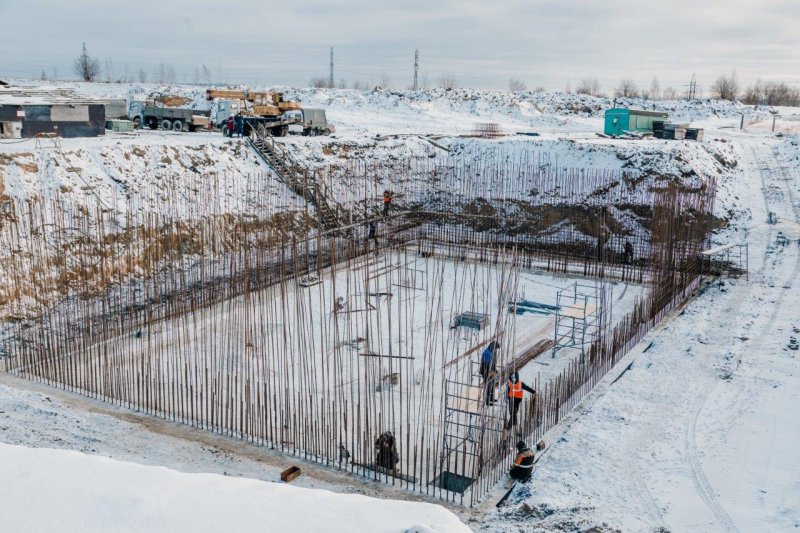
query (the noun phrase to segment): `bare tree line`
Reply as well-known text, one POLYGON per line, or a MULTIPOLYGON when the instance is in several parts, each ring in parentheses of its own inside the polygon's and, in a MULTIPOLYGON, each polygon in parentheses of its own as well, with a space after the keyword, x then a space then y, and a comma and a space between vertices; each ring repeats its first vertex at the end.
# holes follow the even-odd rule
MULTIPOLYGON (((214 82, 212 71, 206 64, 195 67, 193 78, 189 79, 189 75, 185 72, 180 80, 173 64, 161 61, 151 74, 143 67, 139 68, 135 73, 130 70, 128 63, 123 63, 121 70, 117 69, 112 57, 108 56, 102 60, 89 54, 85 43, 83 43, 81 53, 73 62, 73 71, 81 81, 92 82, 99 81, 102 77, 106 83, 145 83, 150 80, 155 83, 168 84, 179 83, 210 84, 214 82)), ((51 76, 43 69, 40 76, 41 80, 58 79, 58 71, 54 68, 51 76)), ((218 84, 222 77, 220 68, 218 84)))
POLYGON ((784 82, 770 81, 763 81, 758 78, 754 84, 746 89, 741 97, 741 101, 746 104, 753 105, 786 106, 800 106, 800 90, 790 86, 784 82))
MULTIPOLYGON (((800 90, 784 82, 756 80, 753 85, 742 90, 736 71, 720 75, 710 87, 711 98, 733 101, 741 99, 742 103, 750 105, 800 106, 800 90)), ((127 63, 123 64, 121 71, 117 73, 113 59, 109 56, 102 60, 90 55, 84 42, 79 56, 74 59, 73 71, 81 80, 89 82, 98 81, 104 73, 106 82, 127 83, 138 82, 145 83, 150 79, 153 83, 172 84, 180 82, 174 65, 161 61, 150 76, 144 68, 139 68, 135 74, 130 71, 127 63)), ((673 100, 680 97, 679 92, 672 87, 661 88, 658 78, 654 76, 648 88, 640 88, 632 78, 622 78, 611 94, 615 97, 651 100, 673 100)), ((587 77, 579 81, 574 92, 578 94, 599 97, 607 96, 597 78, 587 77)), ((391 79, 384 70, 376 83, 357 80, 349 86, 356 90, 367 90, 371 88, 390 88, 391 79)), ((212 84, 214 77, 210 68, 205 64, 194 68, 193 84, 212 84)), ((444 74, 439 79, 438 86, 446 90, 453 90, 460 86, 453 74, 444 74)), ((507 89, 512 92, 527 91, 527 85, 522 79, 510 78, 507 89)), ((313 77, 309 85, 318 88, 332 88, 329 77, 313 77)), ((59 79, 55 67, 51 76, 43 69, 40 76, 40 80, 59 79)), ((429 87, 427 73, 423 73, 419 86, 424 89, 429 87)), ((343 77, 336 85, 340 90, 348 87, 347 81, 343 77)), ((573 92, 568 81, 564 90, 569 93, 573 92)), ((220 65, 217 83, 221 83, 222 75, 220 65)), ((184 74, 182 82, 189 83, 189 76, 184 74)), ((544 87, 537 87, 534 92, 544 91, 544 87)))

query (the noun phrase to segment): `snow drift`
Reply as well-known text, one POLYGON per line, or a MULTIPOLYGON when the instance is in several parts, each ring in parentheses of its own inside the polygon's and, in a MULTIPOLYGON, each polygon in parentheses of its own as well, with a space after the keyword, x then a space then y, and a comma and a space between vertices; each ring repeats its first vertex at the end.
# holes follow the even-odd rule
POLYGON ((187 474, 160 467, 145 466, 63 450, 37 449, 0 444, 0 466, 7 481, 0 486, 0 499, 3 511, 0 515, 0 531, 76 531, 85 532, 130 531, 190 531, 196 533, 207 531, 324 531, 329 533, 362 531, 381 532, 466 532, 470 530, 449 511, 435 504, 373 499, 365 496, 299 488, 281 484, 209 474, 187 474))

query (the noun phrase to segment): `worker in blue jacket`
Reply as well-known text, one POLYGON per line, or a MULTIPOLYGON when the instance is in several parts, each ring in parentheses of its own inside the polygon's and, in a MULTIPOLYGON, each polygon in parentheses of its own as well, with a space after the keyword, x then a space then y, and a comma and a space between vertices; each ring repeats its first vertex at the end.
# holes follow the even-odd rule
POLYGON ((495 404, 494 391, 496 387, 496 382, 495 378, 497 374, 496 366, 497 358, 497 353, 499 346, 496 341, 491 341, 482 353, 480 367, 480 374, 484 381, 486 389, 486 405, 495 404))

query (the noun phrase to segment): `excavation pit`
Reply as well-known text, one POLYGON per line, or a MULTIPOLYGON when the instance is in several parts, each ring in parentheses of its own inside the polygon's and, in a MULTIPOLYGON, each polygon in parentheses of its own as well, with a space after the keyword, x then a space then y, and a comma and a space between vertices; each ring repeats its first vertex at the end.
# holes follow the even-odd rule
MULTIPOLYGON (((394 478, 413 490, 450 492, 460 498, 481 474, 484 463, 504 450, 502 430, 506 422, 505 375, 513 369, 534 389, 578 362, 595 337, 554 352, 549 347, 532 358, 525 356, 531 348, 552 341, 558 329, 556 313, 518 313, 518 303, 533 300, 556 310, 561 292, 574 293, 579 285, 603 300, 605 328, 629 312, 645 291, 644 286, 554 275, 513 266, 515 256, 501 254, 495 264, 452 258, 440 252, 424 253, 411 242, 337 263, 314 274, 289 276, 273 285, 177 317, 141 325, 136 330, 86 346, 66 357, 80 359, 81 374, 69 377, 76 388, 196 425, 240 437, 292 454, 372 477, 394 478), (395 436, 398 461, 393 470, 369 468, 376 461, 375 440, 387 430, 395 436), (492 340, 498 344, 495 363, 498 372, 488 393, 480 368, 482 354, 492 340), (487 393, 501 398, 497 404, 486 403, 487 393)), ((59 367, 50 363, 26 370, 56 382, 66 381, 59 367)), ((532 398, 526 393, 520 416, 530 423, 537 414, 532 398)))

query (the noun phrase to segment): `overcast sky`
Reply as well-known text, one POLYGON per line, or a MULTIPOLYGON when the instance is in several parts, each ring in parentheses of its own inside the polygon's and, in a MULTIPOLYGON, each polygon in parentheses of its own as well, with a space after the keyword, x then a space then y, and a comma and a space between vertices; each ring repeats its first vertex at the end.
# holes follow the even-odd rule
POLYGON ((645 2, 638 0, 391 0, 283 0, 279 1, 169 0, 0 0, 0 77, 38 77, 43 70, 62 79, 75 78, 71 64, 85 40, 90 53, 104 61, 111 57, 115 78, 144 69, 152 81, 160 63, 173 66, 179 81, 193 82, 196 69, 207 64, 215 79, 231 83, 306 85, 312 77, 327 77, 329 46, 335 47, 335 78, 377 84, 385 75, 393 87, 407 87, 412 81, 414 48, 420 50, 420 79, 437 86, 443 76, 453 76, 459 85, 480 88, 507 88, 509 78, 520 78, 530 87, 564 88, 569 83, 573 87, 584 77, 597 77, 608 91, 624 76, 646 87, 656 75, 662 84, 682 91, 694 71, 702 88, 707 89, 719 74, 735 68, 742 83, 759 78, 800 82, 800 0, 668 0, 645 2))

